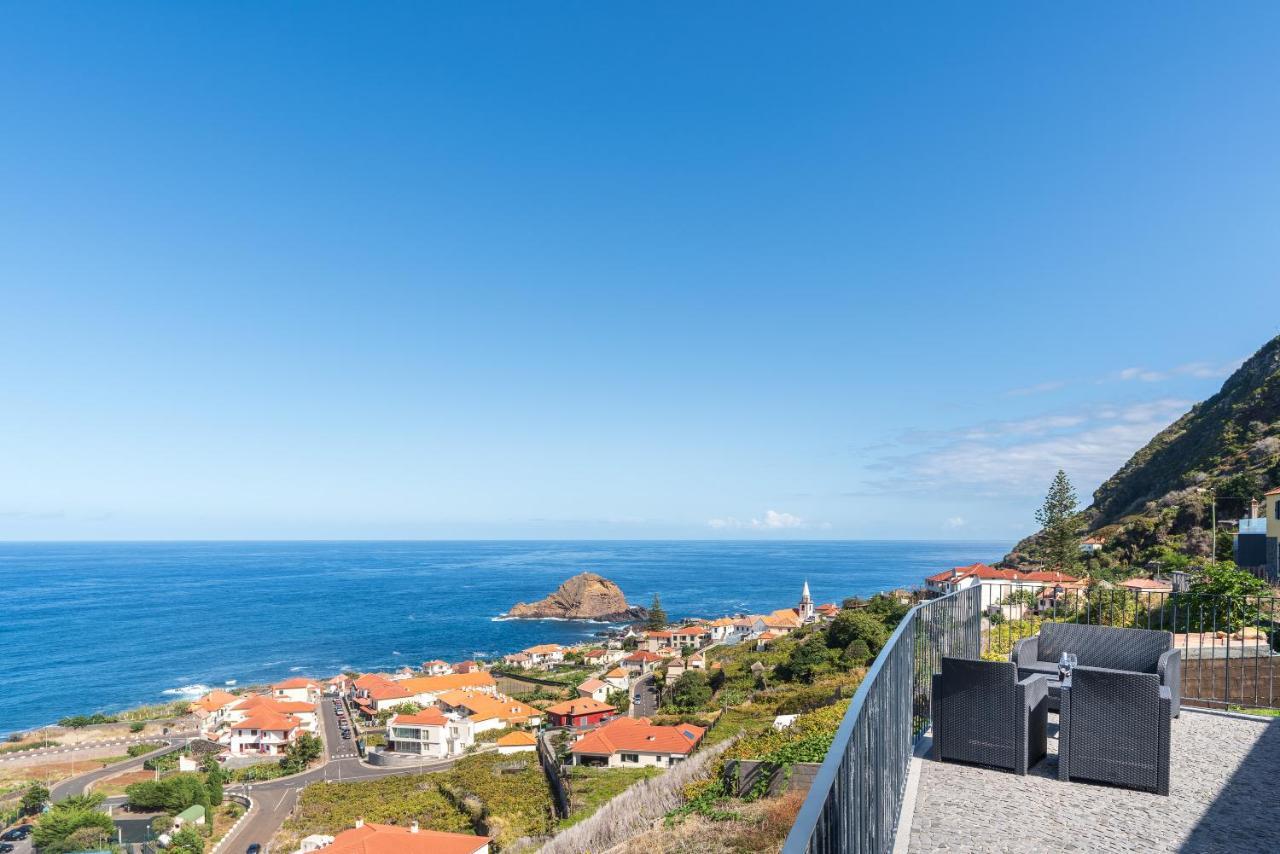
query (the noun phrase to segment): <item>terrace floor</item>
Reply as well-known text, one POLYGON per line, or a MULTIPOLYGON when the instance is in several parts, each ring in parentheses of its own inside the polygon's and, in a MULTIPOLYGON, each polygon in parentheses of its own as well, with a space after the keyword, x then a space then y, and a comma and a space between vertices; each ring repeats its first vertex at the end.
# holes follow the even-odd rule
POLYGON ((1025 778, 1007 772, 924 759, 918 761, 919 776, 909 834, 909 852, 1049 852, 1064 851, 1179 852, 1185 854, 1280 851, 1280 822, 1276 808, 1275 778, 1280 768, 1280 721, 1200 711, 1183 707, 1181 717, 1173 721, 1169 797, 1101 785, 1057 781, 1057 714, 1049 714, 1049 754, 1025 778))

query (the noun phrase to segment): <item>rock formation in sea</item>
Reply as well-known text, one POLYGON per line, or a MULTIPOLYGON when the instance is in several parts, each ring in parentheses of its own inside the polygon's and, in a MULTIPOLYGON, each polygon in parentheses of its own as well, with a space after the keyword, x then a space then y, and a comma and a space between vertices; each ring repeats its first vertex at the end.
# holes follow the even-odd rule
POLYGON ((628 605, 623 593, 617 584, 595 573, 583 572, 562 583, 555 592, 543 599, 532 603, 519 603, 511 608, 507 616, 515 618, 551 618, 605 620, 634 620, 643 619, 647 613, 644 607, 628 605))

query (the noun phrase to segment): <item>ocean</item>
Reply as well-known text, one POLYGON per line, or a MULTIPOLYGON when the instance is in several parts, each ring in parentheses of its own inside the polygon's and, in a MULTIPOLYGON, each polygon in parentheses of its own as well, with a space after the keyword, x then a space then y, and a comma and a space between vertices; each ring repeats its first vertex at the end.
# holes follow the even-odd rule
POLYGON ((503 654, 540 642, 572 643, 586 639, 605 626, 579 622, 505 620, 501 616, 514 602, 540 599, 573 574, 590 569, 618 583, 632 604, 648 605, 656 591, 671 618, 765 611, 794 605, 806 578, 817 603, 921 584, 924 576, 952 566, 999 559, 1009 544, 966 541, 574 541, 376 542, 312 542, 0 543, 0 585, 6 592, 0 630, 0 734, 50 723, 68 714, 107 712, 194 695, 234 679, 240 687, 301 674, 327 677, 344 669, 383 670, 439 658, 450 661, 503 654))

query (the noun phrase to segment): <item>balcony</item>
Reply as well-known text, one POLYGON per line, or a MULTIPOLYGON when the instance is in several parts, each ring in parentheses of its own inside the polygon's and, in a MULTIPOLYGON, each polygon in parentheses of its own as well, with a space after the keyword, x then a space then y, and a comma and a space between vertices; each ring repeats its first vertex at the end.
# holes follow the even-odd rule
POLYGON ((1095 599, 1061 611, 1039 612, 1022 625, 992 625, 982 612, 982 591, 975 586, 916 606, 897 627, 855 695, 784 846, 783 854, 833 854, 837 852, 1143 851, 1180 852, 1280 851, 1280 826, 1274 820, 1274 774, 1280 766, 1280 719, 1238 714, 1224 709, 1280 706, 1276 600, 1264 595, 1249 602, 1189 600, 1179 594, 1139 595, 1116 591, 1102 610, 1095 599), (1007 657, 1011 642, 1049 621, 1170 629, 1183 656, 1181 716, 1171 722, 1169 796, 1057 778, 1058 713, 1050 713, 1048 754, 1025 775, 931 759, 931 678, 944 658, 1007 657))
MULTIPOLYGON (((1169 797, 1132 790, 1057 779, 1057 715, 1050 714, 1048 756, 1023 777, 1007 772, 916 757, 911 773, 919 779, 913 798, 909 785, 898 840, 906 842, 908 852, 1072 851, 1217 852, 1280 851, 1280 828, 1274 820, 1274 774, 1280 766, 1280 722, 1187 708, 1172 723, 1169 797)), ((919 752, 926 751, 930 743, 925 739, 919 752)))

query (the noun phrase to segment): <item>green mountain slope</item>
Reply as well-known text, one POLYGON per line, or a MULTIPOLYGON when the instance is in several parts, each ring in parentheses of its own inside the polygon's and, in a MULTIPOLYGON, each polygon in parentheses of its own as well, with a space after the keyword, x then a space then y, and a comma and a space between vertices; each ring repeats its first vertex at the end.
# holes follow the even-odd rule
MULTIPOLYGON (((1280 335, 1248 359, 1212 397, 1197 405, 1155 437, 1097 489, 1083 516, 1089 531, 1107 538, 1106 553, 1112 561, 1132 563, 1153 559, 1164 546, 1196 557, 1210 553, 1211 506, 1216 502, 1218 520, 1232 520, 1248 513, 1249 500, 1280 483, 1280 335)), ((1018 543, 1012 560, 1036 555, 1036 536, 1018 543)), ((1219 555, 1230 554, 1230 533, 1219 531, 1219 555)))

